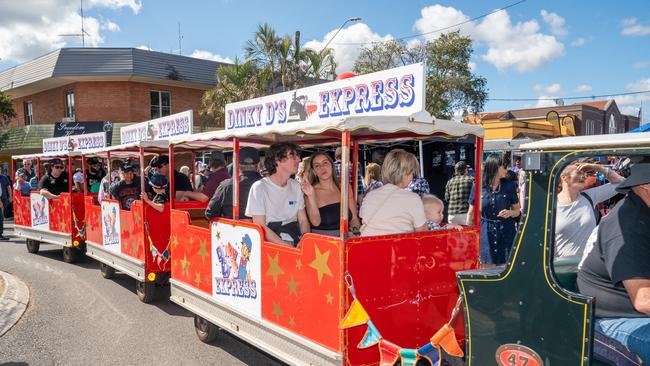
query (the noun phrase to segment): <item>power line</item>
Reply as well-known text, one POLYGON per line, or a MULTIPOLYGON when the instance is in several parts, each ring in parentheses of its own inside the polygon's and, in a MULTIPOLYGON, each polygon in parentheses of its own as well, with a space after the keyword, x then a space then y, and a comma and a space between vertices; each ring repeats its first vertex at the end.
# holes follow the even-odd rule
POLYGON ((552 98, 488 98, 489 101, 538 101, 542 100, 547 101, 554 101, 560 99, 566 100, 587 99, 591 99, 611 97, 642 94, 650 93, 650 90, 643 90, 645 91, 628 92, 622 93, 608 94, 581 96, 558 97, 552 98))
POLYGON ((360 45, 382 43, 394 41, 399 41, 422 36, 425 35, 441 32, 469 23, 482 18, 486 17, 490 15, 510 8, 525 2, 528 0, 521 0, 501 8, 495 10, 453 25, 438 29, 422 33, 414 34, 397 38, 390 39, 386 40, 367 42, 334 43, 330 44, 337 45, 360 45))

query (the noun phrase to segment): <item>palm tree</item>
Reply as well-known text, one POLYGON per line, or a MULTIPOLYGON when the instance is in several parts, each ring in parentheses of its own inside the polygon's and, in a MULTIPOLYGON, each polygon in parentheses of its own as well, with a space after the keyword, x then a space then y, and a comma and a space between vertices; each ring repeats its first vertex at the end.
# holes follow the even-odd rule
POLYGON ((336 75, 336 63, 333 56, 333 51, 330 47, 319 52, 312 49, 308 49, 305 51, 306 59, 309 61, 305 63, 306 75, 312 80, 312 84, 318 83, 322 80, 326 80, 334 78, 336 75))
MULTIPOLYGON (((267 23, 259 24, 252 40, 248 40, 244 48, 244 54, 247 60, 251 60, 258 68, 267 70, 270 75, 275 75, 276 73, 278 61, 278 50, 280 41, 274 29, 267 23)), ((273 85, 271 85, 271 93, 273 90, 273 85)))

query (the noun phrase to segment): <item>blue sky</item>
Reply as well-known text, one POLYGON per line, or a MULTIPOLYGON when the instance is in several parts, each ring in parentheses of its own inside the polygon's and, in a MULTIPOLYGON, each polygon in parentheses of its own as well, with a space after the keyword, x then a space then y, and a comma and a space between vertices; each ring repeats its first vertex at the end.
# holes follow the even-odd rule
MULTIPOLYGON (((348 24, 331 43, 340 66, 338 72, 348 71, 358 51, 358 45, 342 44, 376 41, 422 33, 458 23, 512 4, 517 1, 347 1, 331 0, 327 2, 293 1, 249 1, 85 0, 84 19, 88 34, 87 45, 102 47, 146 47, 163 52, 178 52, 178 23, 182 24, 182 54, 221 60, 231 60, 241 55, 243 45, 252 35, 259 23, 268 22, 281 34, 291 34, 300 29, 302 39, 314 48, 322 47, 345 20, 353 16, 362 17, 361 21, 348 24)), ((489 98, 527 98, 584 96, 650 90, 650 2, 642 0, 622 1, 551 1, 527 0, 510 8, 466 24, 460 30, 474 39, 473 71, 488 79, 489 98)), ((74 37, 59 37, 58 34, 78 33, 80 26, 79 4, 77 0, 48 1, 44 0, 0 1, 0 69, 4 69, 57 48, 80 46, 80 40, 74 37)), ((615 98, 623 112, 636 114, 639 106, 644 103, 644 122, 650 122, 650 93, 615 98)), ((549 104, 554 102, 536 100, 532 101, 489 101, 485 111, 495 111, 549 104)), ((413 38, 419 41, 433 35, 413 38)))

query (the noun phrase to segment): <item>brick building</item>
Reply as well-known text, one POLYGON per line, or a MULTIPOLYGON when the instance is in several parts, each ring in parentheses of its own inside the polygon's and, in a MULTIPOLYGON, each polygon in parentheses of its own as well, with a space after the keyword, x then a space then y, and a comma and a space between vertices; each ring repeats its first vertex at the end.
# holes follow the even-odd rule
POLYGON ((480 124, 485 130, 486 150, 504 150, 516 148, 519 144, 536 140, 567 135, 592 135, 609 134, 626 132, 639 127, 640 119, 636 116, 622 114, 614 100, 597 100, 599 101, 575 103, 570 105, 491 112, 467 116, 465 123, 480 124), (557 112, 557 116, 549 121, 550 112, 557 112))
POLYGON ((56 123, 67 122, 67 128, 86 127, 93 124, 113 129, 112 143, 119 143, 119 128, 127 124, 140 122, 190 109, 194 110, 195 124, 198 124, 200 101, 204 91, 214 86, 216 68, 222 64, 217 62, 183 56, 130 48, 63 48, 11 68, 0 73, 0 89, 12 98, 14 109, 17 115, 8 125, 9 142, 0 152, 0 162, 7 162, 11 155, 29 153, 41 151, 42 138, 53 137, 56 123))

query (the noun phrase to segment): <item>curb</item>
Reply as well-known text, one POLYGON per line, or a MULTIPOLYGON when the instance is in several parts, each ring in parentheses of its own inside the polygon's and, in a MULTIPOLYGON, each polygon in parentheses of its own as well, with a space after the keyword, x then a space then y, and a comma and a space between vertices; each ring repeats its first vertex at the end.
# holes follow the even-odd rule
POLYGON ((5 289, 0 298, 0 338, 18 322, 25 311, 29 302, 30 295, 28 286, 20 279, 6 272, 0 271, 0 275, 5 283, 5 289))

